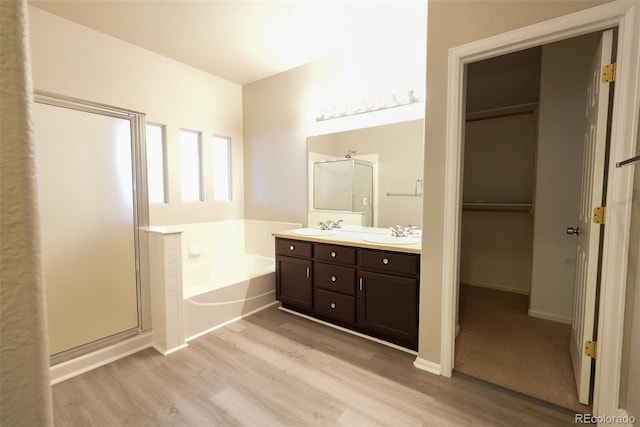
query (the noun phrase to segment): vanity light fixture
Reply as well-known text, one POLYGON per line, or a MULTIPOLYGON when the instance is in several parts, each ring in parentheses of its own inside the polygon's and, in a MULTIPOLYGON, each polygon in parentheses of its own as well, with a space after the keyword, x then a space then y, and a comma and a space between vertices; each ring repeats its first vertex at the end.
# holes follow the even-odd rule
POLYGON ((316 117, 317 122, 344 117, 383 110, 417 103, 424 101, 424 96, 416 94, 413 89, 408 91, 395 93, 388 97, 379 98, 374 102, 365 100, 359 103, 343 105, 339 108, 334 107, 327 109, 323 109, 316 117))

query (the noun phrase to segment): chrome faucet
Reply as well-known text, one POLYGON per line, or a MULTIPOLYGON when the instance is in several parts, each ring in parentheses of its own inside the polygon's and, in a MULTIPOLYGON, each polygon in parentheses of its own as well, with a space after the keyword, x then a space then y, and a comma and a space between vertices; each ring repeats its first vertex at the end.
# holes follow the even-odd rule
POLYGON ((390 227, 391 233, 392 236, 397 237, 405 237, 413 235, 417 234, 416 233, 416 226, 408 225, 406 226, 397 225, 390 227))
POLYGON ((332 220, 328 220, 324 222, 321 221, 317 223, 318 227, 322 230, 331 230, 337 228, 341 228, 340 225, 343 221, 343 220, 334 221, 332 220))

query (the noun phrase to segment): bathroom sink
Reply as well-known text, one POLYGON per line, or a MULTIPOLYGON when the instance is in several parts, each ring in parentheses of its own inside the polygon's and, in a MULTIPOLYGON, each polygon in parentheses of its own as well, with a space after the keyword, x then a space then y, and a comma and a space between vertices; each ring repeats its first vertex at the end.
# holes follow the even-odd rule
POLYGON ((422 238, 413 236, 401 237, 393 236, 385 234, 371 234, 361 238, 366 242, 383 244, 394 245, 402 245, 419 243, 422 238))
POLYGON ((293 231, 294 234, 310 236, 323 236, 334 235, 338 233, 335 229, 329 230, 323 230, 316 228, 303 228, 294 230, 293 231))

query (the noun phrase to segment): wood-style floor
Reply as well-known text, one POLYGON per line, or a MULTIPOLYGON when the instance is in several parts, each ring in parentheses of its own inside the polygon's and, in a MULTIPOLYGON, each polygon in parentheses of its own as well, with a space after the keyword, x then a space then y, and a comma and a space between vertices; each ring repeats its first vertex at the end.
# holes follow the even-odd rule
POLYGON ((459 426, 539 426, 574 425, 573 416, 516 396, 461 378, 445 378, 416 369, 413 365, 416 356, 310 321, 272 307, 189 342, 188 348, 164 357, 151 348, 53 386, 55 426, 305 426, 309 425, 368 426, 459 426))

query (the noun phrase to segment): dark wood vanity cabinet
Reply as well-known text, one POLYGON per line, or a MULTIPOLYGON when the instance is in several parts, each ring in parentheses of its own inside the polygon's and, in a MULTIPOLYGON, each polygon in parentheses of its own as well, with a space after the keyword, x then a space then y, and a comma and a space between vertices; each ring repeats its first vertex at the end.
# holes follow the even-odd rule
POLYGON ((276 298, 282 302, 284 307, 412 349, 417 350, 419 255, 321 243, 316 243, 276 238, 276 298))
POLYGON ((356 321, 356 312, 355 295, 357 250, 353 247, 315 243, 314 282, 314 312, 325 320, 337 322, 350 328, 356 321))
POLYGON ((363 329, 374 332, 378 336, 383 337, 392 342, 400 343, 412 349, 417 349, 417 291, 418 283, 416 279, 376 273, 365 271, 360 271, 360 279, 362 283, 362 287, 357 296, 357 324, 363 329))
POLYGON ((311 243, 292 240, 276 239, 276 297, 285 305, 305 310, 311 310, 313 301, 313 261, 310 259, 313 253, 313 246, 311 243))
POLYGON ((417 349, 418 293, 419 255, 366 249, 359 249, 359 270, 357 304, 357 323, 363 328, 377 333, 391 341, 403 343, 408 347, 417 349))

